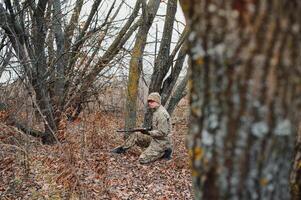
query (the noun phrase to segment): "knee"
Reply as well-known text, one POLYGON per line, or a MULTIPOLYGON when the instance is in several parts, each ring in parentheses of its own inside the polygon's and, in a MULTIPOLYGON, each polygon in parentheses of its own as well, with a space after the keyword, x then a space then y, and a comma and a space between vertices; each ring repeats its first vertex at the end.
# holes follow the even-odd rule
POLYGON ((144 164, 148 163, 148 160, 146 156, 142 153, 139 157, 139 158, 138 160, 140 164, 144 164))

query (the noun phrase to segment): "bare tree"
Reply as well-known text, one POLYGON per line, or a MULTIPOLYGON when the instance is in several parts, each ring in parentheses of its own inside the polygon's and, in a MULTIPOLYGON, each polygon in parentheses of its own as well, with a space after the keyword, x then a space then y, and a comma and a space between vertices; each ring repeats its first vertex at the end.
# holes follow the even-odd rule
MULTIPOLYGON (((162 37, 162 41, 160 43, 160 47, 158 55, 155 59, 154 68, 149 87, 149 93, 154 92, 160 92, 162 99, 162 105, 169 107, 172 105, 167 105, 169 99, 183 67, 187 51, 187 45, 183 44, 187 35, 187 29, 184 29, 175 47, 170 54, 171 45, 171 41, 173 33, 174 24, 177 7, 177 0, 168 0, 165 20, 162 37), (168 74, 169 70, 171 72, 168 74)), ((147 110, 144 120, 144 125, 149 126, 151 122, 151 114, 150 110, 147 110)), ((181 100, 177 98, 173 98, 174 106, 179 102, 175 102, 174 100, 181 100)), ((173 109, 168 110, 172 111, 173 109)))
POLYGON ((63 113, 72 110, 79 114, 82 108, 82 104, 90 97, 90 89, 97 79, 99 74, 106 68, 113 66, 116 57, 122 49, 124 45, 138 27, 140 22, 135 20, 138 14, 140 8, 141 0, 137 1, 130 16, 120 29, 114 27, 114 20, 125 2, 121 2, 118 6, 114 0, 111 5, 103 15, 98 15, 99 8, 102 4, 102 0, 98 0, 94 1, 84 22, 80 18, 83 6, 83 0, 77 0, 74 5, 70 20, 66 23, 68 18, 67 11, 60 0, 39 0, 36 4, 34 0, 22 2, 9 0, 4 3, 0 3, 0 26, 8 38, 14 53, 20 64, 23 68, 26 76, 29 88, 33 88, 37 107, 45 119, 45 132, 43 135, 43 140, 46 144, 55 142, 55 133, 63 113), (111 38, 107 48, 103 49, 105 39, 107 41, 111 38), (98 17, 104 15, 104 20, 98 17), (119 30, 114 33, 113 30, 119 30))
MULTIPOLYGON (((164 22, 164 26, 159 51, 155 58, 154 67, 149 88, 149 92, 153 92, 155 91, 160 93, 162 97, 162 104, 167 107, 167 102, 171 95, 184 63, 185 59, 187 46, 183 44, 188 31, 185 29, 179 39, 172 52, 170 52, 172 42, 171 42, 174 31, 175 16, 177 9, 177 0, 171 0, 167 2, 166 14, 164 22)), ((126 129, 135 126, 136 121, 137 103, 136 105, 139 87, 139 81, 141 77, 142 69, 143 52, 146 44, 148 31, 157 12, 160 1, 149 1, 147 6, 144 4, 144 11, 141 19, 143 22, 136 37, 136 42, 132 52, 132 56, 130 64, 126 110, 126 129)), ((145 115, 144 120, 144 126, 149 126, 151 117, 151 112, 148 110, 145 115)), ((169 110, 173 111, 174 106, 178 103, 181 98, 173 98, 172 104, 169 110)), ((184 87, 180 87, 178 91, 178 97, 183 97, 185 86, 184 87)), ((186 83, 185 81, 181 83, 186 83)))
POLYGON ((138 95, 139 84, 139 80, 141 75, 142 64, 142 60, 144 49, 146 45, 147 38, 148 32, 156 15, 158 9, 160 4, 160 0, 150 0, 147 5, 143 4, 143 11, 141 20, 142 22, 137 33, 136 38, 135 44, 131 54, 132 56, 130 62, 128 86, 126 105, 125 125, 127 129, 135 127, 136 122, 136 118, 137 106, 136 102, 138 95))
POLYGON ((0 39, 1 40, 0 45, 0 53, 1 51, 0 58, 0 77, 1 77, 3 73, 8 66, 13 55, 12 52, 11 48, 8 44, 7 46, 7 38, 4 34, 0 39))

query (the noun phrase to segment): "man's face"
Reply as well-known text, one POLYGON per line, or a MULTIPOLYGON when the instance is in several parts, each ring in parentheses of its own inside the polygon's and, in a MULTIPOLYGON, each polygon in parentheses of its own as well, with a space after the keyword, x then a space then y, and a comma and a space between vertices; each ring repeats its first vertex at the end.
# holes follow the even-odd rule
POLYGON ((157 102, 153 101, 148 101, 148 104, 149 108, 153 109, 154 108, 158 107, 159 105, 157 102))

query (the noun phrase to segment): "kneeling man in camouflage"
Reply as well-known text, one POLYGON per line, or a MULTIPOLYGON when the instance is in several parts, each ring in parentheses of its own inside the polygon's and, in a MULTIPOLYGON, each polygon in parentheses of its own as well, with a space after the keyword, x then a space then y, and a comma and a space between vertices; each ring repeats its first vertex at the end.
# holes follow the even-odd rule
POLYGON ((130 148, 135 145, 146 148, 142 153, 139 158, 139 162, 142 164, 146 164, 154 161, 160 158, 163 158, 168 160, 171 159, 173 145, 171 135, 171 121, 169 113, 166 110, 161 104, 161 97, 159 93, 155 92, 148 95, 148 105, 153 111, 152 125, 152 129, 149 131, 144 130, 140 132, 135 132, 129 135, 129 136, 125 141, 123 145, 116 148, 111 151, 114 153, 124 153, 130 148))

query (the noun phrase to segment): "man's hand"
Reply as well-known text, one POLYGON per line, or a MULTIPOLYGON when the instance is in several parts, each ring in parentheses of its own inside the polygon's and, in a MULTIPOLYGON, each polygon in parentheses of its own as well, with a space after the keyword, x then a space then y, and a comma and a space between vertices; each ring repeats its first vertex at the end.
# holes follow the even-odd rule
POLYGON ((148 130, 141 130, 139 131, 143 134, 149 135, 149 134, 148 130))

